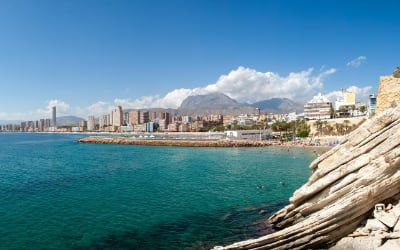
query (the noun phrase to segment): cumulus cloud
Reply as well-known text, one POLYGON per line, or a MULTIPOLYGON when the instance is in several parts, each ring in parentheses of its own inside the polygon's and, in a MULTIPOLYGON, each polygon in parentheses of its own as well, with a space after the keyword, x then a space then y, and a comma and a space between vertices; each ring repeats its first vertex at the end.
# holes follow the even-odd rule
POLYGON ((243 67, 239 67, 238 69, 232 71, 227 75, 221 76, 215 84, 208 85, 205 89, 214 92, 222 92, 240 102, 252 103, 263 100, 275 97, 284 97, 299 100, 304 100, 308 98, 323 87, 323 81, 327 76, 336 72, 333 68, 314 74, 314 69, 312 68, 302 71, 289 73, 289 76, 280 76, 279 74, 272 72, 260 72, 253 69, 243 67))
POLYGON ((36 110, 36 112, 39 116, 44 117, 48 117, 51 115, 52 111, 52 107, 56 106, 57 115, 64 115, 69 114, 70 109, 70 105, 67 103, 61 100, 54 99, 54 100, 47 101, 47 106, 44 108, 40 108, 36 110))
POLYGON ((282 76, 273 72, 260 72, 254 69, 243 67, 239 67, 235 70, 233 70, 226 75, 222 75, 215 83, 202 87, 191 89, 180 88, 172 91, 163 96, 156 95, 154 96, 145 96, 138 99, 114 99, 114 105, 120 105, 124 108, 152 108, 156 107, 165 108, 178 108, 184 99, 192 95, 198 95, 218 92, 223 93, 240 102, 252 103, 263 100, 276 97, 285 97, 297 100, 305 100, 309 98, 323 87, 323 82, 326 77, 336 72, 334 68, 314 73, 314 68, 298 72, 293 72, 286 76, 282 76))
POLYGON ((220 76, 216 82, 205 86, 191 89, 184 88, 176 89, 168 93, 164 96, 157 95, 151 96, 146 96, 136 99, 130 99, 118 98, 114 99, 114 103, 109 103, 100 101, 95 103, 88 107, 81 110, 84 113, 96 116, 107 113, 116 106, 120 105, 125 109, 169 108, 178 108, 181 104, 183 100, 192 95, 200 95, 218 92, 223 93, 240 102, 247 103, 253 103, 259 101, 276 97, 280 98, 284 97, 296 100, 306 100, 310 98, 322 89, 325 78, 337 71, 333 68, 329 69, 322 68, 317 72, 312 68, 298 72, 291 72, 286 76, 282 76, 277 73, 271 72, 262 72, 246 67, 240 67, 229 72, 228 74, 220 76))
POLYGON ((360 56, 350 61, 346 64, 348 67, 357 68, 362 64, 366 62, 367 58, 366 56, 360 56))
MULTIPOLYGON (((356 101, 358 101, 366 103, 368 102, 368 98, 371 93, 372 89, 372 86, 367 86, 362 88, 355 86, 351 86, 343 90, 355 93, 356 97, 356 101)), ((340 90, 336 90, 338 91, 333 91, 329 93, 325 94, 325 95, 329 100, 333 102, 338 98, 342 96, 342 91, 340 90)))

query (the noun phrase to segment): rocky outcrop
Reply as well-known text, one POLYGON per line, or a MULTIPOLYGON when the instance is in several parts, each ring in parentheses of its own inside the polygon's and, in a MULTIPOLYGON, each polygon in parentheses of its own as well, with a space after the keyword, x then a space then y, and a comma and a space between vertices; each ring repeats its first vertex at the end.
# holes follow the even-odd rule
POLYGON ((378 92, 377 101, 376 112, 377 114, 393 106, 393 101, 400 101, 400 78, 397 78, 393 76, 383 76, 381 77, 380 78, 380 83, 378 92))
POLYGON ((371 213, 369 218, 363 221, 360 226, 353 232, 339 241, 336 245, 331 248, 331 250, 354 249, 386 249, 390 250, 395 249, 400 249, 400 223, 399 219, 400 213, 400 204, 398 201, 400 197, 394 197, 394 201, 398 203, 394 206, 390 203, 386 205, 384 204, 379 204, 375 205, 375 210, 371 213))
POLYGON ((399 78, 400 78, 400 66, 398 67, 397 67, 395 71, 394 71, 392 75, 394 76, 392 77, 399 78))
MULTIPOLYGON (((236 243, 225 247, 215 247, 215 249, 305 249, 328 248, 334 245, 339 240, 355 231, 358 226, 370 216, 376 204, 389 202, 396 203, 400 194, 400 106, 396 106, 368 120, 357 129, 343 139, 339 145, 322 155, 311 163, 310 167, 314 171, 308 182, 296 191, 290 199, 290 204, 279 211, 269 218, 268 222, 274 225, 277 231, 271 234, 259 238, 236 243)), ((371 228, 380 227, 372 222, 371 228)))

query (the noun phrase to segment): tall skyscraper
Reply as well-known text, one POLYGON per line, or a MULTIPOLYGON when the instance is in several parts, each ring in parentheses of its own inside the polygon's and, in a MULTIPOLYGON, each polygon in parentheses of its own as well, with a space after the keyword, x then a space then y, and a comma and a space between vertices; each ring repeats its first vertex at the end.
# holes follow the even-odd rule
POLYGON ((121 106, 119 106, 117 107, 111 111, 110 115, 111 117, 111 125, 115 127, 119 127, 123 125, 123 111, 121 106))
POLYGON ((53 106, 52 109, 52 127, 57 127, 56 118, 56 106, 53 106))
POLYGON ((88 117, 87 124, 87 130, 90 131, 94 131, 95 129, 95 117, 93 115, 89 115, 88 117))

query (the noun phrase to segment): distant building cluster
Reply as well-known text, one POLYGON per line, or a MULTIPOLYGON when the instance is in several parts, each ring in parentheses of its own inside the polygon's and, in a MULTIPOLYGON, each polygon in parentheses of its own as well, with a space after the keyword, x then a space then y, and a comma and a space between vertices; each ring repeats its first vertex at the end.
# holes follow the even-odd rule
POLYGON ((334 104, 326 97, 320 93, 311 100, 304 105, 304 119, 309 120, 323 120, 337 118, 343 118, 356 117, 368 115, 371 115, 375 113, 376 105, 377 101, 375 95, 369 95, 368 106, 364 103, 360 102, 356 102, 356 97, 355 93, 347 91, 342 90, 341 96, 337 98, 334 104))
POLYGON ((32 121, 25 121, 20 123, 19 125, 15 124, 1 125, 0 127, 0 131, 19 132, 55 132, 59 130, 57 130, 56 115, 56 106, 52 107, 52 117, 50 120, 49 118, 32 121))
POLYGON ((87 119, 74 126, 57 126, 56 106, 52 108, 51 118, 46 118, 34 121, 25 121, 17 124, 0 125, 0 131, 27 132, 120 132, 193 132, 216 131, 224 131, 236 129, 254 129, 264 128, 272 124, 279 122, 290 122, 298 120, 325 120, 333 118, 344 118, 364 116, 374 114, 376 109, 377 99, 374 94, 369 96, 368 105, 360 102, 356 102, 356 94, 348 91, 342 91, 342 95, 333 103, 325 96, 321 94, 314 96, 311 100, 304 104, 304 113, 298 114, 294 112, 283 114, 265 113, 261 113, 259 108, 256 108, 252 114, 231 115, 213 114, 202 116, 178 115, 174 113, 164 112, 155 112, 147 110, 124 110, 122 106, 117 106, 108 113, 97 117, 93 115, 89 115, 87 119))

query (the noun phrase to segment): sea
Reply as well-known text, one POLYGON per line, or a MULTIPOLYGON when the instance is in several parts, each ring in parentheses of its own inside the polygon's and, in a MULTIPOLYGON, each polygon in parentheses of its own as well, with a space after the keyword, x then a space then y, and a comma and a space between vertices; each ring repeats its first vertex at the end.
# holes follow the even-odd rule
POLYGON ((76 141, 86 135, 78 134, 0 133, 0 249, 209 249, 216 245, 225 245, 238 241, 258 237, 271 231, 271 227, 264 222, 273 213, 288 204, 288 200, 295 190, 307 181, 311 174, 308 164, 320 153, 313 149, 278 147, 244 148, 205 148, 82 144, 76 141))

